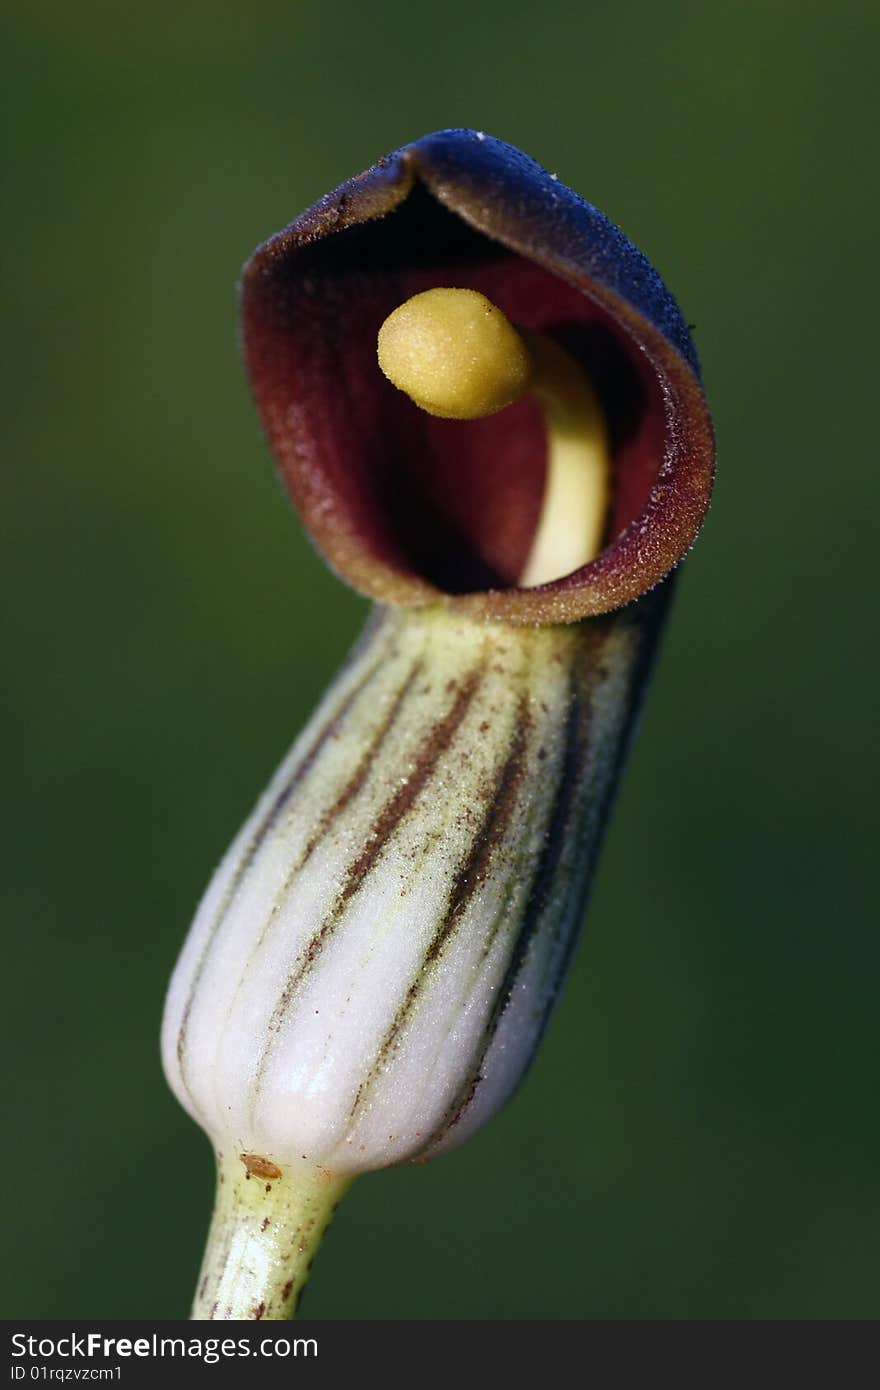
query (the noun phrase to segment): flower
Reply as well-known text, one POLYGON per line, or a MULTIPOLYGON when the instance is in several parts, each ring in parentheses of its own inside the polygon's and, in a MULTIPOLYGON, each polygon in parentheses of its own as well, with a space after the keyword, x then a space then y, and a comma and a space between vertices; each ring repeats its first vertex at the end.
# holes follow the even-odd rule
POLYGON ((404 147, 320 202, 256 251, 242 274, 244 349, 256 400, 283 478, 311 536, 336 571, 378 604, 368 630, 222 863, 200 907, 171 982, 163 1026, 163 1059, 170 1085, 217 1147, 221 1191, 194 1316, 284 1316, 305 1276, 291 1250, 311 1247, 344 1185, 359 1171, 441 1153, 475 1131, 511 1093, 535 1052, 570 957, 607 816, 671 592, 670 573, 693 541, 709 501, 713 442, 692 344, 677 306, 645 259, 603 216, 515 149, 472 131, 444 131, 404 147))

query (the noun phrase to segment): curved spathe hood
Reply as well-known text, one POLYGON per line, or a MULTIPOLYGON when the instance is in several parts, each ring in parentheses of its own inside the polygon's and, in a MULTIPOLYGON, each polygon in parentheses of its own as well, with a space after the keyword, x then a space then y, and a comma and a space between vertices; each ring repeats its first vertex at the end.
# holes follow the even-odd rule
POLYGON ((327 196, 259 248, 243 270, 242 291, 245 354, 256 401, 287 487, 312 538, 338 573, 371 597, 406 605, 439 601, 472 615, 525 622, 566 622, 612 610, 637 598, 663 579, 690 548, 708 505, 713 473, 713 441, 694 348, 679 307, 647 260, 604 215, 515 148, 476 132, 450 129, 405 146, 327 196), (384 379, 376 364, 375 341, 381 321, 406 297, 442 283, 480 289, 516 323, 554 335, 589 370, 609 422, 613 459, 612 503, 604 547, 596 558, 572 574, 530 590, 515 585, 540 512, 545 466, 544 430, 536 404, 525 398, 490 419, 460 423, 428 418, 384 379))

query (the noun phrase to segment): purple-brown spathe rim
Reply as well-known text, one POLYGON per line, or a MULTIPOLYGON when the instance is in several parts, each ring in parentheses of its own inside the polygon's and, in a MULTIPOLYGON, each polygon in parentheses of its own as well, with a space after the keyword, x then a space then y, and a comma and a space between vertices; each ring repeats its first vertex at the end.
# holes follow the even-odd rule
POLYGON ((443 132, 405 147, 329 195, 258 249, 243 271, 242 294, 245 356, 258 406, 286 485, 315 543, 339 575, 370 597, 404 606, 440 602, 471 616, 527 623, 569 622, 618 609, 658 584, 683 557, 697 534, 710 498, 714 454, 712 430, 689 338, 673 300, 639 252, 599 213, 511 147, 470 132, 443 132), (449 440, 450 422, 432 422, 383 380, 375 361, 375 330, 396 302, 430 284, 461 283, 484 289, 516 321, 559 333, 603 335, 609 351, 628 359, 630 398, 635 388, 640 401, 620 430, 624 440, 614 457, 617 485, 608 543, 597 557, 578 571, 537 588, 519 589, 513 580, 536 522, 544 463, 534 464, 540 422, 525 401, 449 440), (504 461, 529 452, 517 488, 505 487, 504 461), (406 466, 419 474, 418 490, 408 497, 406 466))

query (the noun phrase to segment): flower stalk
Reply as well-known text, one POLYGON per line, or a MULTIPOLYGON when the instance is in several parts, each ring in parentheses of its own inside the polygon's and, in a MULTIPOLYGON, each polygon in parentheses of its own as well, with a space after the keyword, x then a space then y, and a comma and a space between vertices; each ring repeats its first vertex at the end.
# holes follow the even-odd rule
POLYGON ((195 1320, 277 1320, 292 1317, 315 1252, 349 1180, 300 1164, 283 1170, 253 1155, 224 1151, 217 1153, 217 1184, 215 1205, 191 1316, 195 1320))

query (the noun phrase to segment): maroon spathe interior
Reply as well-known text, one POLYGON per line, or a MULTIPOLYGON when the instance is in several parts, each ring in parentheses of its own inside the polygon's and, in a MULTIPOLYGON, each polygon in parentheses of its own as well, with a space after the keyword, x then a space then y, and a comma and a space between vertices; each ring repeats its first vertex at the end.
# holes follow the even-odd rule
POLYGON ((383 319, 410 295, 439 284, 480 289, 516 324, 551 333, 586 367, 604 405, 612 444, 614 489, 605 542, 614 539, 643 509, 662 460, 665 424, 661 387, 645 356, 606 311, 572 285, 468 227, 419 187, 389 216, 338 232, 272 261, 260 290, 261 314, 250 356, 269 431, 290 489, 319 538, 325 526, 341 526, 380 563, 453 594, 514 586, 527 557, 538 519, 546 474, 544 426, 538 407, 528 397, 487 420, 464 422, 430 418, 385 380, 376 363, 376 337, 383 319))

